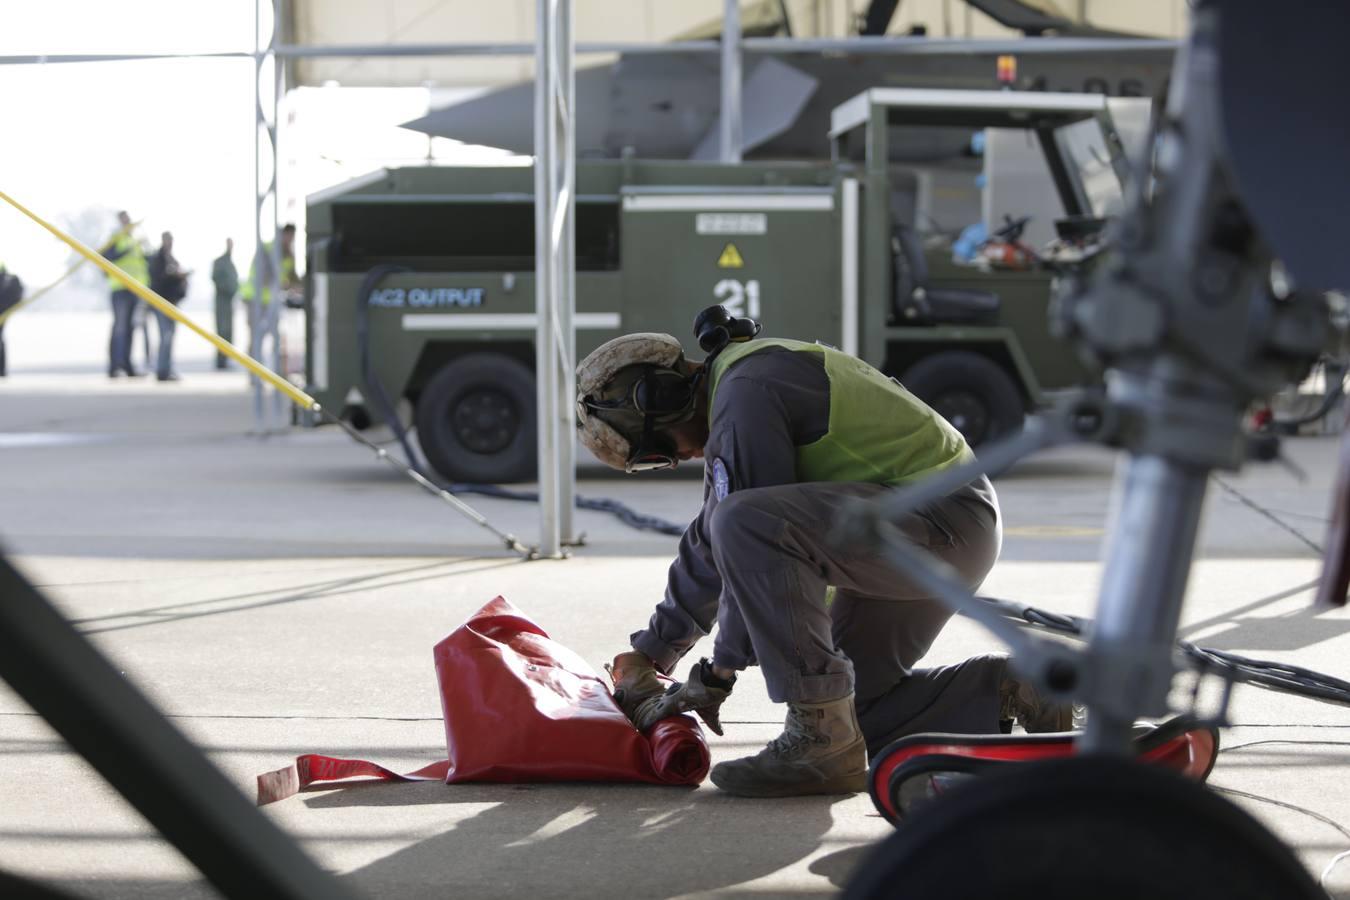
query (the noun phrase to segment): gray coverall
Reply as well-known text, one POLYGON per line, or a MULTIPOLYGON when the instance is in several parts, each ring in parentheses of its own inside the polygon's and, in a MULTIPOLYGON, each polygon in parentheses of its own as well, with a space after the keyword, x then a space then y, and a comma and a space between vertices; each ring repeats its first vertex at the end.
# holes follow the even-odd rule
MULTIPOLYGON (((952 667, 912 670, 952 614, 868 549, 835 549, 826 540, 836 514, 850 499, 877 497, 890 488, 872 483, 796 483, 795 448, 818 440, 829 428, 829 381, 819 356, 768 347, 737 362, 718 383, 705 455, 704 506, 682 537, 663 601, 656 607, 647 628, 631 635, 631 644, 667 673, 717 623, 713 663, 739 670, 758 663, 773 701, 824 702, 853 693, 870 753, 903 735, 921 732, 996 733, 999 725, 999 685, 1007 664, 1001 656, 977 657, 952 667), (836 586, 833 603, 825 603, 828 585, 836 586)), ((983 477, 899 523, 907 535, 955 569, 973 589, 984 580, 1002 545, 999 511, 992 485, 983 477)))

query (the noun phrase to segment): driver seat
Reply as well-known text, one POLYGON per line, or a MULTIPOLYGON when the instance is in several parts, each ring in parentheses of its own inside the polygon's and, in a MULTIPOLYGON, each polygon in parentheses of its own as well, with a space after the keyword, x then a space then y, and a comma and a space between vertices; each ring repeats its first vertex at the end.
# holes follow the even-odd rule
POLYGON ((999 296, 991 292, 974 290, 930 287, 928 270, 922 247, 916 231, 908 226, 898 225, 893 229, 894 291, 893 311, 898 324, 997 324, 1001 305, 999 296))

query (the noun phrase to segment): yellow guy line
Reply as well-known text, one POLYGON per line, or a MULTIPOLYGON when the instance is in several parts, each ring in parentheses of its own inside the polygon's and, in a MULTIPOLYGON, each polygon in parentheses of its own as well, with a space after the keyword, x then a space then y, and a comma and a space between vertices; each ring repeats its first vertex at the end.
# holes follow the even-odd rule
POLYGON ((500 538, 506 547, 528 559, 538 558, 537 549, 525 546, 516 537, 493 526, 483 515, 447 490, 431 481, 409 464, 401 462, 384 449, 363 436, 350 424, 323 410, 318 402, 282 377, 253 359, 216 335, 203 329, 185 316, 173 305, 137 281, 117 266, 32 212, 1 190, 0 198, 47 230, 109 275, 122 281, 131 290, 157 310, 179 322, 210 342, 219 350, 280 391, 302 408, 323 415, 338 425, 352 438, 375 452, 376 456, 401 471, 431 494, 437 496, 482 527, 500 538))
POLYGON ((41 288, 0 314, 0 327, 3 327, 10 316, 34 302, 58 286, 84 265, 84 260, 80 260, 69 268, 56 280, 41 288))
POLYGON ((156 310, 182 324, 211 343, 222 353, 239 363, 255 375, 275 388, 304 410, 319 411, 321 406, 311 397, 286 379, 266 367, 215 334, 204 329, 188 318, 175 306, 78 240, 49 223, 5 193, 0 190, 0 198, 44 228, 111 277, 116 278, 156 310))
MULTIPOLYGON (((31 304, 58 286, 77 271, 86 263, 82 258, 69 268, 58 279, 39 289, 9 309, 0 314, 0 327, 3 327, 10 316, 31 304)), ((141 223, 137 222, 125 229, 121 229, 104 245, 103 250, 111 247, 114 239, 123 231, 129 232, 141 223)))

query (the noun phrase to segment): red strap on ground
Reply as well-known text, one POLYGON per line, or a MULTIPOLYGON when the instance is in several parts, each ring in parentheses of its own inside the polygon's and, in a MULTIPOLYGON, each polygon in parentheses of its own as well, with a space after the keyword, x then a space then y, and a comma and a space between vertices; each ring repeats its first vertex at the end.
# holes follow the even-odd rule
POLYGON ((643 733, 637 731, 616 704, 607 685, 580 656, 551 640, 543 629, 504 599, 498 596, 433 648, 446 732, 447 759, 403 775, 371 762, 315 755, 299 756, 291 766, 258 776, 258 805, 289 797, 312 783, 367 776, 387 780, 441 780, 454 782, 620 781, 694 785, 704 780, 711 758, 698 723, 687 715, 665 719, 643 733))

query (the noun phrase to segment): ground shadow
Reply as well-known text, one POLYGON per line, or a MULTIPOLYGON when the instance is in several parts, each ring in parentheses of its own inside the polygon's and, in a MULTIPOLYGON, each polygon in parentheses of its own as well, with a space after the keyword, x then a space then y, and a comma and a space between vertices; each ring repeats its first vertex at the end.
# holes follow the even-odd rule
POLYGON ((874 844, 844 848, 813 861, 809 867, 811 872, 828 878, 833 885, 841 889, 845 887, 854 872, 874 849, 874 844))
MULTIPOLYGON (((75 900, 94 898, 101 900, 220 900, 224 896, 203 880, 162 880, 100 877, 84 879, 63 877, 59 878, 44 878, 33 879, 43 887, 60 891, 63 896, 75 900)), ((18 899, 28 895, 20 893, 6 893, 4 897, 18 899)))
POLYGON ((446 831, 351 873, 357 887, 374 896, 428 896, 449 893, 477 897, 619 896, 626 898, 667 897, 737 885, 775 872, 815 852, 832 823, 831 807, 840 797, 808 797, 760 802, 730 797, 709 786, 699 788, 601 784, 464 785, 367 783, 305 797, 305 805, 316 808, 434 804, 447 806, 446 831))
POLYGON ((384 589, 426 581, 431 581, 522 563, 518 557, 499 560, 471 558, 416 565, 398 570, 327 579, 302 585, 143 608, 71 620, 85 634, 119 631, 198 618, 218 616, 272 606, 360 593, 376 588, 384 589), (400 574, 429 570, 440 570, 464 563, 480 563, 469 567, 399 579, 400 574), (138 618, 142 620, 109 625, 100 623, 138 618), (201 608, 218 604, 230 604, 212 609, 201 608))
POLYGON ((1307 648, 1350 632, 1350 619, 1343 616, 1332 617, 1335 611, 1312 607, 1310 592, 1318 585, 1314 580, 1254 600, 1240 607, 1186 625, 1178 634, 1180 638, 1194 641, 1207 648, 1240 651, 1293 651, 1307 648), (1279 615, 1269 616, 1247 615, 1271 604, 1309 592, 1308 605, 1279 615), (1193 636, 1218 626, 1228 626, 1223 630, 1197 638, 1193 636))

